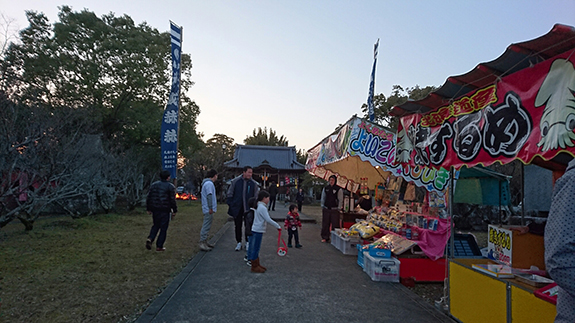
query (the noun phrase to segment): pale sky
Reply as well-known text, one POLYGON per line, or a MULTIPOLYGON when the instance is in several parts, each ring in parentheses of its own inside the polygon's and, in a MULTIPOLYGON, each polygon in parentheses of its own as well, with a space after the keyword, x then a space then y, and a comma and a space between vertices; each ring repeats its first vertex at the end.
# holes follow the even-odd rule
POLYGON ((53 23, 57 20, 58 6, 67 4, 77 11, 86 8, 99 16, 113 11, 117 16, 127 14, 138 24, 144 21, 161 31, 168 31, 170 20, 184 27, 183 52, 191 54, 193 64, 192 78, 195 83, 188 94, 200 107, 198 131, 203 133, 205 141, 218 132, 231 137, 239 144, 258 127, 266 127, 285 137, 299 149, 310 149, 353 115, 361 115, 361 104, 366 103, 373 60, 373 46, 379 37, 380 43, 374 92, 389 95, 394 84, 404 87, 442 85, 449 76, 467 73, 480 63, 493 60, 503 53, 508 45, 532 39, 547 33, 556 22, 575 27, 575 0, 519 1, 500 0, 464 1, 374 1, 276 0, 270 1, 202 0, 180 1, 70 0, 65 2, 60 0, 0 0, 0 14, 15 19, 18 27, 27 28, 24 10, 43 11, 53 23))

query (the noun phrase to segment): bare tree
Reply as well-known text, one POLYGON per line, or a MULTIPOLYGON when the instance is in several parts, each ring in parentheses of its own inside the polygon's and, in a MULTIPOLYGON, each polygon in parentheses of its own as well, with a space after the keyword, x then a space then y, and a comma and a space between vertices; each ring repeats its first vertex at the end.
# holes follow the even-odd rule
POLYGON ((89 171, 93 156, 86 154, 83 148, 89 143, 85 139, 88 126, 85 119, 81 116, 83 111, 68 109, 51 109, 35 107, 17 106, 0 93, 0 167, 1 171, 0 194, 0 228, 15 219, 19 219, 27 230, 32 230, 34 222, 48 207, 90 194, 95 189, 88 179, 96 178, 89 171))
POLYGON ((8 17, 2 13, 0 13, 0 60, 3 57, 10 43, 17 41, 18 37, 18 28, 16 25, 16 19, 8 17))

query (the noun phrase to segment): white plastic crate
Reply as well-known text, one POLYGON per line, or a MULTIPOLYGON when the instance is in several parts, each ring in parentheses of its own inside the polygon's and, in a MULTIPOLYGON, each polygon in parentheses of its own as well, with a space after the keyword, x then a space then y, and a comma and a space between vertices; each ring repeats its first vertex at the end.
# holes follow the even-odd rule
POLYGON ((343 254, 348 255, 357 255, 358 251, 357 246, 360 242, 359 238, 344 238, 340 237, 340 249, 339 249, 343 254))
POLYGON ((364 252, 364 270, 370 277, 373 281, 394 282, 400 282, 400 270, 399 272, 400 261, 395 258, 375 258, 371 256, 366 252, 364 252))
POLYGON ((341 241, 340 240, 339 236, 335 231, 331 231, 331 236, 330 241, 331 239, 331 243, 336 249, 340 250, 340 246, 339 246, 341 241))
POLYGON ((331 244, 343 253, 347 255, 357 255, 358 253, 357 249, 357 245, 360 241, 359 237, 355 237, 351 238, 350 237, 346 238, 341 237, 336 231, 331 231, 331 244))

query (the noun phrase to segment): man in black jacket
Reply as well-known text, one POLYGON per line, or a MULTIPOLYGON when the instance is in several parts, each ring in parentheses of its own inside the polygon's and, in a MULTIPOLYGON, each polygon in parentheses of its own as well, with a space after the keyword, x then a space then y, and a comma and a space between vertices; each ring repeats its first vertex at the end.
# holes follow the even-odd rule
POLYGON ((330 231, 340 227, 340 213, 343 208, 343 189, 336 184, 337 179, 335 175, 331 175, 329 178, 329 184, 323 189, 321 197, 322 217, 322 223, 321 232, 322 242, 329 242, 331 234, 330 231))
POLYGON ((146 243, 146 249, 151 250, 152 244, 159 230, 159 235, 156 244, 156 251, 162 251, 166 250, 163 246, 166 239, 170 218, 173 218, 177 212, 177 206, 175 196, 175 186, 170 182, 170 172, 166 170, 162 170, 160 173, 160 180, 153 183, 150 187, 146 202, 147 210, 148 213, 153 215, 153 225, 146 243))
POLYGON ((268 210, 276 211, 275 210, 276 198, 278 191, 278 189, 276 183, 273 181, 272 181, 269 186, 268 191, 270 195, 270 201, 268 206, 268 210))
MULTIPOLYGON (((258 183, 252 179, 253 173, 253 169, 249 166, 245 166, 243 169, 243 173, 232 180, 227 192, 227 203, 229 207, 228 214, 234 218, 235 228, 235 233, 237 244, 234 251, 238 251, 242 249, 242 225, 247 226, 245 222, 245 215, 249 212, 250 208, 247 201, 252 197, 258 197, 259 188, 258 183)), ((244 233, 246 242, 248 242, 248 238, 247 233, 244 233)), ((246 226, 244 231, 248 231, 246 226)))

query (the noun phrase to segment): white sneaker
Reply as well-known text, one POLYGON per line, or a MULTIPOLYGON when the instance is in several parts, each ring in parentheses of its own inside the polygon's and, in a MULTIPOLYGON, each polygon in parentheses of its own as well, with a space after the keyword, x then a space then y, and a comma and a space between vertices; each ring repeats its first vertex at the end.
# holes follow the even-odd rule
POLYGON ((235 251, 240 251, 242 247, 242 246, 241 242, 238 242, 235 248, 235 251))

